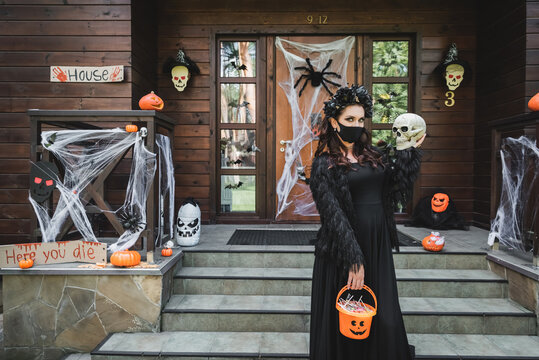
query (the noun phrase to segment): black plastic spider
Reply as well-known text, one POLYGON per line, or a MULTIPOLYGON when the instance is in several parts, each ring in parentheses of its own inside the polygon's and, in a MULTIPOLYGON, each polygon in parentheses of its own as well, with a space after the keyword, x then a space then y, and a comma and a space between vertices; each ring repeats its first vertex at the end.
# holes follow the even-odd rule
POLYGON ((325 76, 334 76, 340 79, 342 76, 334 72, 325 72, 326 69, 328 69, 332 62, 332 59, 330 59, 321 72, 315 71, 313 67, 309 58, 306 58, 307 65, 309 66, 308 68, 304 66, 293 68, 296 70, 303 70, 307 71, 307 74, 302 74, 297 81, 294 86, 295 89, 303 78, 305 81, 299 93, 299 97, 300 97, 307 84, 310 80, 313 87, 317 87, 321 85, 326 89, 331 96, 334 94, 328 89, 326 82, 331 84, 335 86, 340 86, 340 84, 336 83, 325 78, 325 76))
POLYGON ((119 219, 121 224, 125 230, 129 230, 134 233, 143 229, 146 227, 146 223, 142 221, 142 216, 136 211, 123 210, 119 215, 119 219))

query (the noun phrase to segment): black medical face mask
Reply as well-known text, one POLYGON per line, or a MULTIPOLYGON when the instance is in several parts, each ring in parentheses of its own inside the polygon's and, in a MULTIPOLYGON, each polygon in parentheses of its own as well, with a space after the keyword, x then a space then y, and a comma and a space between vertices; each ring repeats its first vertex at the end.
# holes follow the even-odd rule
POLYGON ((364 127, 346 126, 340 123, 339 122, 340 130, 336 132, 338 133, 342 140, 350 143, 354 143, 359 140, 365 131, 364 127))

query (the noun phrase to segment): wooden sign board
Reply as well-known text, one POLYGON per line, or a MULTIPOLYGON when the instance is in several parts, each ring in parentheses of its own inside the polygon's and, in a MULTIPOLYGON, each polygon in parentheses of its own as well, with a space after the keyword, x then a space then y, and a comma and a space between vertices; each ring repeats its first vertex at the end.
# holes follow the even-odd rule
POLYGON ((58 65, 50 67, 50 82, 86 82, 92 83, 115 82, 120 82, 124 80, 124 66, 122 65, 97 67, 79 66, 61 66, 58 65))
POLYGON ((107 255, 106 248, 106 244, 97 242, 90 242, 79 240, 75 241, 61 241, 45 243, 29 243, 0 246, 0 267, 18 267, 19 261, 25 258, 29 258, 33 259, 36 265, 74 262, 101 263, 105 263, 107 255))

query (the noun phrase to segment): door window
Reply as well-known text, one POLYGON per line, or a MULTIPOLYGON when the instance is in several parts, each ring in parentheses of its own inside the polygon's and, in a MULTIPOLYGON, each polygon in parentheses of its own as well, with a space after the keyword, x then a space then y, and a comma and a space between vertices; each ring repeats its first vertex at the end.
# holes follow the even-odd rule
POLYGON ((257 152, 261 152, 257 145, 257 122, 257 88, 259 80, 257 76, 257 41, 249 40, 228 40, 220 39, 218 43, 219 53, 219 75, 217 79, 218 120, 217 125, 219 161, 217 177, 220 203, 218 208, 219 214, 234 213, 256 213, 257 207, 257 152))

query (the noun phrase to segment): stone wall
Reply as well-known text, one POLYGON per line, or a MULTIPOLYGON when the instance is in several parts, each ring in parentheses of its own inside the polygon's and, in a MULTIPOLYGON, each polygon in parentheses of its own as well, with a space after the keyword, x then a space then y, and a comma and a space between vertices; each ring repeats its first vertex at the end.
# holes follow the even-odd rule
POLYGON ((489 269, 498 275, 504 278, 508 281, 508 292, 509 298, 517 302, 521 305, 529 310, 534 311, 537 317, 537 334, 539 337, 539 281, 535 280, 516 271, 490 260, 488 260, 489 269))
POLYGON ((74 352, 91 352, 109 333, 122 332, 159 332, 161 311, 170 297, 174 270, 174 267, 161 276, 155 275, 3 275, 4 321, 4 337, 5 355, 9 359, 60 359, 66 354, 74 352))

